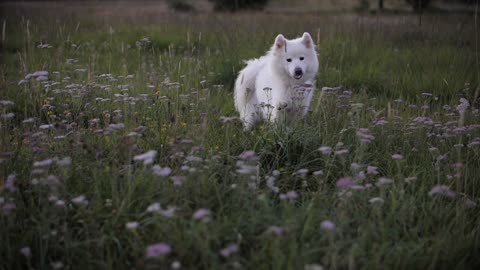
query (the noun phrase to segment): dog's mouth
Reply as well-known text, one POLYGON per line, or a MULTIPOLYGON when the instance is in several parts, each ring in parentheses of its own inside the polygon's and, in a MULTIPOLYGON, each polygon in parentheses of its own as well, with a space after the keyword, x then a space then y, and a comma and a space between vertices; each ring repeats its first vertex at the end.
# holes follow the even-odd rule
POLYGON ((295 74, 293 77, 298 80, 302 78, 303 76, 303 74, 295 74))

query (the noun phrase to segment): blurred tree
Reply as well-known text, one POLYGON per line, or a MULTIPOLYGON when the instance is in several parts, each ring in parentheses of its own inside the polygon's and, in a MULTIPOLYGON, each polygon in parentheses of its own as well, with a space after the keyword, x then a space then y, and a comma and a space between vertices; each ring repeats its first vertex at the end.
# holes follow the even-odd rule
POLYGON ((235 11, 248 9, 252 9, 261 10, 265 7, 268 2, 268 0, 209 0, 209 1, 214 3, 214 8, 215 10, 226 11, 235 11))
POLYGON ((406 0, 414 9, 416 11, 421 11, 429 5, 430 1, 431 0, 406 0))
POLYGON ((195 11, 195 7, 190 4, 191 3, 184 1, 186 0, 168 0, 167 3, 170 8, 176 11, 183 12, 188 12, 195 11))

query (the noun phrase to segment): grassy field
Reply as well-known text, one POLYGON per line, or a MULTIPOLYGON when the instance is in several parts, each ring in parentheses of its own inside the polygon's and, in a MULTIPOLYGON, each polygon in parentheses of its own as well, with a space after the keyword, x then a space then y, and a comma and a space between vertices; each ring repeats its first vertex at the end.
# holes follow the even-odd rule
POLYGON ((154 6, 65 4, 2 5, 2 23, 0 103, 0 269, 448 269, 480 269, 480 165, 479 58, 475 15, 423 15, 402 15, 253 14, 175 14, 154 6), (318 44, 320 64, 316 93, 307 119, 290 126, 260 125, 251 132, 244 132, 233 106, 233 83, 243 60, 260 56, 269 48, 278 32, 291 39, 306 31, 310 32, 318 44))

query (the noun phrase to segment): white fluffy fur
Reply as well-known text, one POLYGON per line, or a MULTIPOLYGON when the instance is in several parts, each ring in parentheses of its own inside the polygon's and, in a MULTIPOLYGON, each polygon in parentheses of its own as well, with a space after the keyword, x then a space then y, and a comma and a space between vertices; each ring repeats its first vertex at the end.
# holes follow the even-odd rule
POLYGON ((290 40, 285 39, 281 34, 276 37, 275 42, 271 49, 265 56, 247 61, 247 66, 240 72, 235 84, 234 96, 235 100, 235 106, 244 124, 245 129, 251 129, 256 122, 264 120, 273 122, 281 120, 292 120, 298 116, 305 117, 313 95, 314 80, 319 65, 313 41, 309 33, 304 33, 301 38, 290 40), (303 73, 299 79, 299 69, 303 73))

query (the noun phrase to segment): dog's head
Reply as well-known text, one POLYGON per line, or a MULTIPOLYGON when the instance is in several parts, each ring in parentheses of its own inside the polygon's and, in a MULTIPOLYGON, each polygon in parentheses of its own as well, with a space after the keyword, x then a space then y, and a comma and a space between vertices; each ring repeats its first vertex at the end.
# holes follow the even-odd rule
POLYGON ((274 55, 277 61, 277 65, 283 67, 285 72, 292 78, 296 80, 300 80, 304 77, 306 73, 310 72, 316 73, 318 66, 318 61, 315 49, 315 45, 309 33, 305 32, 302 37, 292 40, 287 40, 281 33, 276 37, 274 45, 272 49, 274 55))

